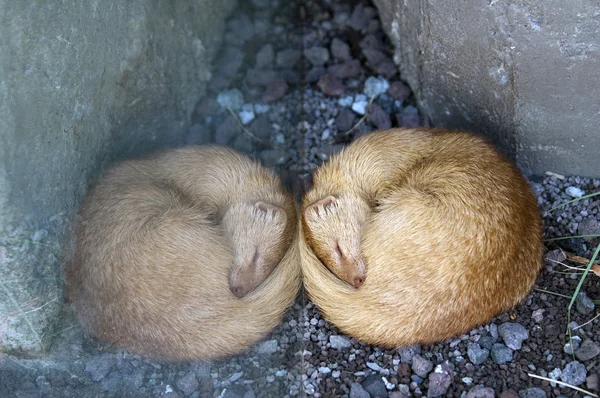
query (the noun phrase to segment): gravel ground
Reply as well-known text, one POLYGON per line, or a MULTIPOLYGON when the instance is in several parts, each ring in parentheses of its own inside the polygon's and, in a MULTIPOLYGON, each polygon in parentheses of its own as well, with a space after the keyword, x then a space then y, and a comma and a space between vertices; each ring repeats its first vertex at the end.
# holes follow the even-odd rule
MULTIPOLYGON (((600 389, 600 341, 594 301, 600 299, 600 278, 591 272, 586 279, 568 321, 566 307, 579 281, 582 258, 591 259, 600 238, 571 238, 548 241, 544 268, 537 281, 535 289, 513 312, 500 314, 491 323, 439 344, 386 350, 361 344, 342 334, 324 320, 303 293, 281 323, 267 339, 238 356, 215 363, 168 364, 156 362, 87 339, 70 313, 65 314, 63 331, 49 356, 40 360, 23 360, 0 354, 0 397, 276 397, 299 396, 332 397, 408 397, 413 396, 522 397, 587 396, 581 392, 527 375, 532 374, 571 384, 597 394, 600 389), (572 340, 566 332, 568 324, 571 328, 572 340)), ((403 83, 391 58, 392 50, 381 29, 374 6, 365 1, 308 1, 294 7, 263 0, 252 0, 239 9, 228 24, 225 47, 215 64, 215 75, 206 98, 198 104, 187 138, 187 144, 217 143, 234 147, 276 169, 298 197, 310 183, 310 171, 351 140, 375 128, 427 125, 429 120, 416 109, 410 88, 403 83)), ((531 178, 544 219, 544 232, 547 239, 600 233, 600 195, 550 212, 557 205, 586 194, 600 191, 600 180, 550 174, 531 178)))

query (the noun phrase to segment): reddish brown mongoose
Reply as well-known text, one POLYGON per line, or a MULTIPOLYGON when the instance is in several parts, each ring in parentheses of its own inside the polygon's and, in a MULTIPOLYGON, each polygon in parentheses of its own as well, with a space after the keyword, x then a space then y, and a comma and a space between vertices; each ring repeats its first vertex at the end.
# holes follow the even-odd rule
POLYGON ((465 332, 517 304, 530 290, 541 267, 542 243, 540 218, 535 198, 522 174, 494 148, 475 135, 438 129, 393 129, 371 133, 356 140, 315 172, 313 188, 303 198, 301 252, 304 285, 310 297, 329 321, 346 333, 364 342, 389 347, 417 343, 433 343, 465 332))
POLYGON ((204 146, 170 150, 142 159, 126 161, 110 169, 84 201, 75 228, 75 255, 65 266, 66 294, 83 326, 92 336, 148 356, 169 360, 210 360, 237 353, 264 337, 278 322, 299 291, 300 283, 299 252, 295 242, 298 224, 295 204, 273 173, 235 151, 224 147, 204 146))

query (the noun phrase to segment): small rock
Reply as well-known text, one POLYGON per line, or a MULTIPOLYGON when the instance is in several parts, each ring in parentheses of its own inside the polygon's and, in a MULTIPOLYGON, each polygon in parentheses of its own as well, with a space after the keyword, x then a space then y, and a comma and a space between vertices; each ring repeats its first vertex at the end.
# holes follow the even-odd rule
POLYGON ((400 361, 401 363, 405 363, 412 364, 412 358, 416 355, 421 353, 421 346, 417 344, 409 346, 404 346, 397 349, 397 351, 400 356, 400 361))
POLYGON ((364 390, 374 397, 387 398, 388 394, 385 384, 383 381, 381 376, 375 375, 371 375, 366 377, 364 381, 361 384, 364 390))
MULTIPOLYGON (((548 378, 550 378, 552 380, 559 380, 560 376, 561 378, 562 370, 558 368, 556 368, 549 372, 548 373, 548 378)), ((556 383, 552 382, 550 382, 551 387, 556 387, 556 383)))
POLYGON ((351 111, 343 107, 339 112, 335 120, 335 124, 340 132, 344 132, 350 130, 354 124, 355 114, 351 111))
POLYGON ((204 117, 214 115, 219 109, 219 103, 212 97, 205 97, 198 105, 196 108, 197 115, 204 117))
POLYGON ((319 367, 318 370, 318 372, 322 374, 326 374, 331 373, 331 368, 327 367, 319 367))
POLYGON ((534 311, 533 310, 532 317, 536 323, 541 323, 543 320, 544 319, 543 314, 545 310, 543 309, 538 309, 534 311))
POLYGON ((285 68, 293 68, 298 61, 302 57, 302 52, 298 50, 292 49, 287 49, 278 52, 276 58, 276 63, 278 67, 285 68))
POLYGON ((357 31, 361 31, 366 29, 369 21, 376 15, 376 11, 372 7, 366 6, 360 2, 354 9, 349 20, 349 24, 353 29, 357 31))
POLYGON ((557 249, 550 251, 545 254, 544 259, 546 263, 549 263, 549 265, 555 265, 566 260, 566 256, 563 250, 557 249))
POLYGON ((119 372, 111 372, 110 374, 101 380, 101 386, 103 391, 110 393, 114 393, 118 392, 121 388, 123 380, 122 374, 119 372))
POLYGON ((363 95, 357 95, 352 105, 351 109, 355 112, 360 115, 364 115, 366 112, 366 108, 368 104, 367 98, 363 95))
POLYGON ((177 388, 183 392, 187 396, 191 395, 195 391, 199 388, 199 383, 194 372, 189 372, 187 375, 177 380, 176 384, 177 388))
POLYGON ((598 374, 592 374, 586 378, 586 386, 588 390, 596 391, 600 391, 600 378, 598 374))
POLYGON ((576 350, 580 347, 581 339, 581 337, 577 336, 572 336, 571 341, 567 342, 564 347, 564 352, 570 355, 573 355, 576 350))
POLYGON ((257 69, 261 69, 269 67, 272 65, 275 54, 274 53, 274 48, 272 44, 268 43, 261 48, 256 54, 256 62, 255 66, 257 69))
POLYGON ((483 386, 484 385, 478 385, 473 388, 467 393, 466 398, 494 398, 495 396, 495 392, 492 388, 483 386))
POLYGON ((260 354, 272 354, 276 352, 277 352, 278 346, 278 341, 274 339, 273 340, 269 340, 261 342, 258 346, 257 351, 260 354))
POLYGON ((370 394, 358 383, 353 383, 351 384, 350 393, 350 398, 370 398, 370 394))
POLYGON ((503 344, 496 343, 492 347, 490 354, 493 361, 498 364, 503 364, 512 361, 513 357, 513 351, 509 348, 503 344))
POLYGON ((409 106, 403 109, 402 113, 395 114, 399 125, 399 126, 404 127, 416 127, 420 126, 421 122, 419 116, 418 111, 414 106, 409 106))
POLYGON ((487 335, 481 336, 482 337, 478 340, 478 344, 483 348, 489 350, 491 349, 495 341, 493 337, 489 335, 485 334, 487 335))
POLYGON ((275 101, 281 98, 286 94, 288 89, 288 85, 285 81, 281 79, 277 79, 270 83, 266 88, 263 94, 262 99, 266 102, 270 102, 275 101))
MULTIPOLYGON (((268 165, 277 165, 285 163, 289 157, 288 155, 278 150, 274 149, 270 149, 261 151, 260 156, 264 163, 268 165)), ((272 340, 275 341, 277 340, 272 340)))
POLYGON ((389 95, 396 100, 400 100, 404 101, 404 100, 408 99, 412 91, 407 85, 400 81, 395 81, 390 84, 387 91, 389 95))
POLYGON ((351 341, 347 338, 343 336, 337 335, 330 335, 329 340, 331 348, 340 350, 338 349, 348 348, 352 346, 351 341))
POLYGON ((241 385, 232 385, 228 387, 223 391, 225 392, 220 395, 221 398, 244 398, 247 391, 245 387, 241 385))
POLYGON ((578 187, 570 186, 571 187, 567 187, 565 191, 568 195, 574 198, 580 198, 585 195, 585 192, 579 188, 578 187))
POLYGON ((508 390, 504 390, 500 395, 500 398, 519 398, 519 392, 518 394, 515 390, 509 389, 508 390))
POLYGON ((92 380, 97 382, 103 379, 110 371, 112 367, 114 362, 114 357, 110 354, 104 354, 93 358, 87 361, 86 365, 85 370, 91 374, 92 380))
MULTIPOLYGON (((583 220, 579 223, 578 230, 578 235, 596 235, 600 234, 600 224, 596 218, 588 217, 583 220)), ((590 241, 594 239, 594 237, 582 238, 587 241, 590 241)))
POLYGON ((534 388, 530 388, 522 390, 519 391, 519 398, 546 398, 547 396, 545 391, 540 388, 536 387, 534 388))
POLYGON ((252 104, 246 104, 242 106, 242 110, 238 113, 239 117, 242 124, 245 125, 249 124, 253 119, 254 121, 255 115, 254 110, 252 104))
POLYGON ((332 96, 340 96, 344 94, 345 88, 341 81, 334 76, 329 74, 324 74, 326 75, 321 76, 317 84, 323 93, 332 96))
POLYGON ((278 73, 272 70, 266 69, 248 69, 245 78, 246 83, 251 86, 260 86, 265 87, 269 85, 273 81, 279 78, 278 73))
MULTIPOLYGON (((272 128, 272 123, 267 115, 261 115, 254 120, 251 125, 251 132, 256 136, 264 140, 269 140, 271 134, 272 128)), ((255 109, 256 111, 256 106, 255 109)))
POLYGON ((351 60, 350 47, 347 43, 336 37, 332 40, 330 49, 332 54, 334 58, 343 61, 351 60))
POLYGON ((230 108, 235 111, 241 108, 244 103, 244 99, 243 95, 240 90, 234 88, 230 90, 224 91, 218 94, 217 101, 224 109, 230 108))
POLYGON ((354 100, 353 96, 349 95, 350 96, 345 96, 339 99, 338 99, 337 103, 341 106, 346 108, 350 108, 354 100))
POLYGON ((406 385, 400 385, 404 387, 400 391, 390 392, 388 396, 390 398, 410 398, 411 396, 409 387, 406 385))
POLYGON ((220 145, 226 145, 230 143, 239 133, 240 129, 238 122, 233 116, 229 116, 217 127, 215 137, 215 142, 220 145))
POLYGON ((409 364, 407 363, 402 363, 398 365, 398 370, 397 372, 399 377, 404 378, 409 378, 411 375, 411 369, 409 364))
POLYGON ((320 66, 315 66, 317 67, 314 67, 310 70, 308 72, 305 76, 305 79, 307 83, 313 83, 319 80, 320 77, 326 73, 326 71, 324 67, 320 66))
POLYGON ((574 386, 578 386, 582 384, 586 381, 587 373, 585 366, 581 363, 577 361, 572 362, 568 363, 562 372, 561 379, 564 382, 574 386))
POLYGON ((382 130, 391 129, 391 120, 389 114, 384 111, 378 104, 372 103, 368 108, 368 117, 369 121, 375 125, 378 129, 382 130))
POLYGON ((226 48, 223 54, 219 59, 217 63, 217 68, 218 74, 223 76, 228 81, 235 77, 243 63, 244 53, 240 49, 230 46, 226 48))
POLYGON ((123 377, 123 379, 124 385, 128 386, 130 389, 135 390, 139 389, 142 386, 144 378, 144 373, 142 372, 134 372, 136 373, 126 374, 123 377))
POLYGON ((479 344, 475 343, 468 344, 467 354, 471 362, 475 365, 479 365, 486 361, 489 356, 490 352, 488 349, 482 348, 479 344))
POLYGON ((594 358, 600 354, 600 344, 592 340, 588 339, 583 342, 580 347, 576 349, 575 354, 576 358, 580 361, 587 361, 594 358))
POLYGON ((519 324, 515 323, 506 322, 499 326, 498 330, 499 336, 503 338, 506 346, 513 350, 517 350, 521 349, 523 341, 529 338, 529 334, 526 328, 519 324))
POLYGON ((254 35, 254 26, 248 15, 244 13, 237 18, 229 22, 228 26, 238 40, 243 43, 251 39, 254 35))
POLYGON ((375 69, 378 74, 381 75, 387 79, 389 79, 395 76, 398 72, 398 67, 393 61, 388 58, 386 58, 381 62, 376 65, 375 64, 375 69))
POLYGON ((210 130, 206 127, 198 124, 195 124, 190 127, 185 137, 185 141, 187 145, 201 145, 209 143, 211 140, 211 134, 210 130))
POLYGON ((452 376, 446 373, 438 373, 434 372, 429 374, 429 388, 427 393, 427 397, 437 397, 444 396, 447 390, 452 382, 452 376))
POLYGON ((419 355, 415 355, 412 359, 412 369, 415 374, 420 377, 425 378, 433 368, 433 363, 419 355))
POLYGON ((580 291, 576 299, 576 307, 578 312, 584 315, 587 315, 594 311, 595 307, 595 303, 590 299, 586 292, 582 291, 580 291))
POLYGON ((358 76, 363 70, 359 60, 352 60, 338 64, 332 65, 327 68, 327 72, 337 77, 337 78, 344 79, 358 76))
POLYGON ((359 45, 362 50, 369 49, 380 49, 382 48, 382 44, 380 40, 374 35, 373 34, 369 34, 363 38, 359 44, 359 45))
POLYGON ((323 47, 313 47, 304 50, 304 55, 313 66, 321 66, 326 63, 329 59, 329 53, 327 49, 323 47))
POLYGON ((369 98, 375 96, 385 93, 389 87, 389 83, 386 79, 382 78, 373 77, 369 77, 365 82, 364 87, 364 92, 369 98))
POLYGON ((386 55, 381 51, 377 49, 369 48, 367 48, 362 50, 362 52, 365 56, 370 64, 374 66, 386 59, 386 55))

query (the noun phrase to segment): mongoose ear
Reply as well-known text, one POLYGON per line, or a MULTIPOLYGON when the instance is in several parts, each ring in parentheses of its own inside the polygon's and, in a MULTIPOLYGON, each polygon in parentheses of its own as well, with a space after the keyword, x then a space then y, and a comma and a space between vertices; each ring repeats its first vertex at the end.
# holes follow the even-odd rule
POLYGON ((329 195, 324 198, 318 200, 310 204, 305 208, 304 212, 305 216, 309 216, 311 214, 315 215, 319 217, 323 215, 326 208, 331 205, 335 203, 337 199, 333 195, 329 195))

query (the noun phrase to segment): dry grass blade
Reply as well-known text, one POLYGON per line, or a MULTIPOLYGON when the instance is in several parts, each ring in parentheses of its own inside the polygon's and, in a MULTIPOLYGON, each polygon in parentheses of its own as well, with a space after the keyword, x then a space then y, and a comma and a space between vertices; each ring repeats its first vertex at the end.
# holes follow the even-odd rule
POLYGON ((561 240, 571 239, 578 238, 589 238, 600 237, 600 234, 593 234, 589 235, 578 235, 572 236, 562 237, 546 239, 545 238, 544 242, 556 241, 561 240))
POLYGON ((598 395, 578 387, 569 384, 561 381, 555 380, 545 377, 529 373, 527 373, 528 376, 542 380, 547 381, 561 385, 578 391, 593 397, 598 397, 598 395))
POLYGON ((45 348, 39 335, 29 318, 21 307, 13 295, 8 289, 3 282, 0 282, 0 286, 19 313, 22 318, 24 319, 33 335, 43 351, 45 348))
POLYGON ((264 140, 258 137, 251 132, 244 126, 239 118, 235 113, 230 107, 227 107, 227 109, 231 114, 234 118, 243 132, 253 139, 259 142, 278 150, 291 156, 291 154, 286 150, 280 147, 273 144, 269 141, 264 140))
POLYGON ((600 195, 600 192, 596 192, 594 193, 588 194, 564 203, 550 209, 550 211, 553 211, 557 209, 568 205, 575 202, 600 195))

